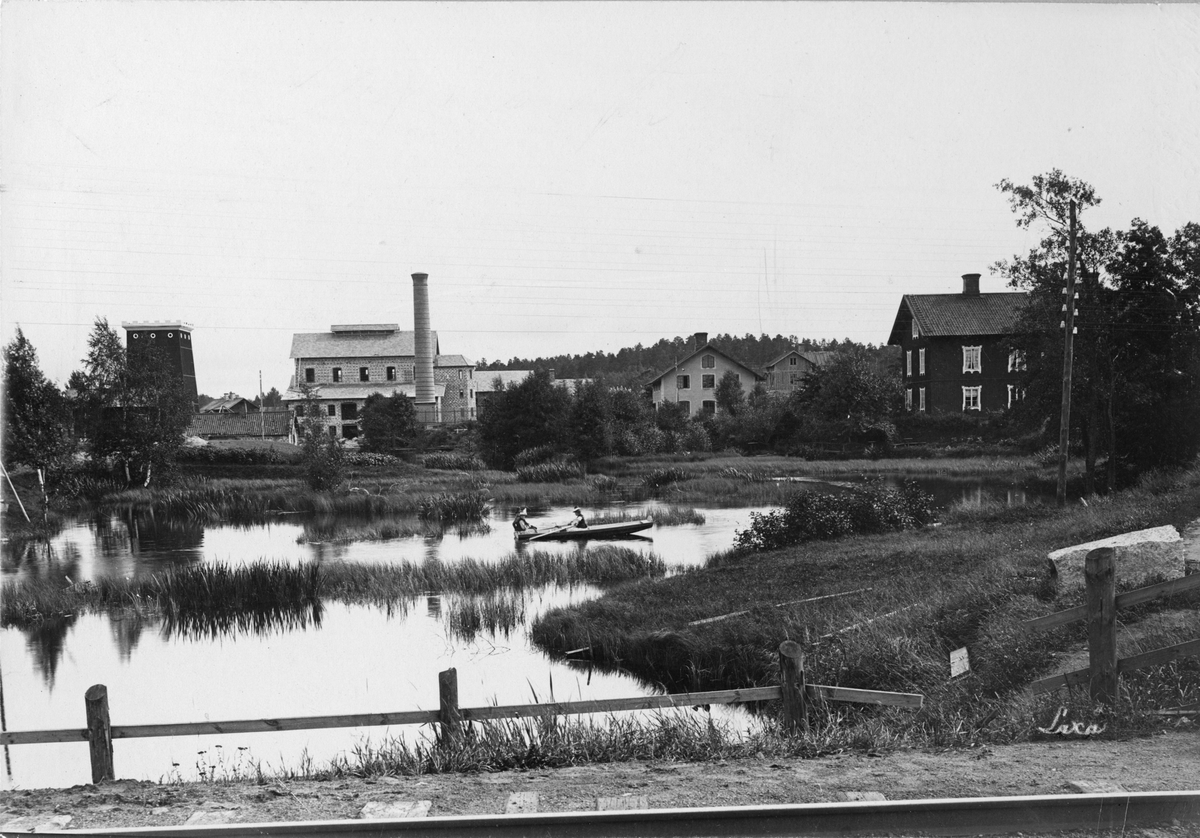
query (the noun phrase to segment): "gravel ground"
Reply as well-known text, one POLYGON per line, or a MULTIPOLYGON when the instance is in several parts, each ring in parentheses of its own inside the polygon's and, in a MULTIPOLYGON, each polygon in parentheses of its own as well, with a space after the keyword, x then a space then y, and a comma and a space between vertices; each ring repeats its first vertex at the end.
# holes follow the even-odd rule
MULTIPOLYGON (((429 802, 428 815, 503 814, 513 793, 536 793, 538 812, 596 811, 602 797, 608 807, 644 803, 650 808, 704 807, 841 801, 871 791, 895 799, 1070 794, 1116 784, 1128 791, 1174 791, 1200 788, 1200 735, 1189 729, 1129 740, 1039 742, 943 751, 899 751, 876 756, 845 754, 810 760, 754 759, 705 763, 622 763, 547 770, 323 781, 272 781, 265 783, 201 783, 167 784, 121 780, 96 786, 0 792, 0 834, 27 832, 37 827, 71 829, 182 825, 188 823, 257 823, 359 818, 367 805, 429 802)), ((1153 838, 1200 834, 1200 824, 1163 824, 1155 829, 1122 832, 1126 836, 1153 838)))

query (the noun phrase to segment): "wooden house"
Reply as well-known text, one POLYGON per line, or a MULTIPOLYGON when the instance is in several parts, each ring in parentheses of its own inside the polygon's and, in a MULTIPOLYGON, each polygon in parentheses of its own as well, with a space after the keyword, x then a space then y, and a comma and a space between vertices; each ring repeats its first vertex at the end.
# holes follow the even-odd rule
POLYGON ((1028 295, 1018 292, 980 293, 980 274, 965 274, 961 294, 903 295, 887 344, 900 346, 906 407, 917 412, 951 412, 994 411, 1008 408, 1021 397, 1020 383, 1025 364, 1022 352, 1009 346, 1028 295))

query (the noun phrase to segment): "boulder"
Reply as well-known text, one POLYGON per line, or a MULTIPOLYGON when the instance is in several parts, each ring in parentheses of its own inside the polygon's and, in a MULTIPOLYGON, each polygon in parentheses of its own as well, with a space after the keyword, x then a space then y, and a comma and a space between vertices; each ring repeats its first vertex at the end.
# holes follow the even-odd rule
POLYGON ((1172 526, 1168 525, 1119 535, 1092 542, 1059 549, 1048 554, 1051 576, 1056 578, 1060 591, 1082 588, 1085 584, 1084 567, 1086 556, 1092 550, 1103 547, 1115 548, 1115 571, 1117 584, 1127 583, 1137 585, 1148 582, 1152 577, 1173 578, 1184 576, 1184 544, 1179 532, 1172 526))

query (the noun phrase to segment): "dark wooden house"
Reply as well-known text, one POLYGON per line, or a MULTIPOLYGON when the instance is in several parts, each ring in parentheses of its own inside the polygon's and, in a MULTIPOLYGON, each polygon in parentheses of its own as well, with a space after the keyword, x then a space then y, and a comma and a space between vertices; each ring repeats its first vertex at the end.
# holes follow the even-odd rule
POLYGON ((903 295, 887 344, 901 347, 901 368, 907 408, 920 412, 958 412, 1003 410, 1021 397, 1020 381, 1025 365, 1021 351, 1009 347, 1026 295, 1020 292, 980 293, 980 274, 965 274, 961 294, 903 295))

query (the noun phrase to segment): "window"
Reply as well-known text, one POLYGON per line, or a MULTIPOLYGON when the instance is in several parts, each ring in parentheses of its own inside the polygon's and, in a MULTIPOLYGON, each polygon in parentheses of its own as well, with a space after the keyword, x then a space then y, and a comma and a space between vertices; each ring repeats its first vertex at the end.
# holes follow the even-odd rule
POLYGON ((792 356, 794 357, 789 358, 789 365, 792 366, 796 366, 798 361, 797 357, 792 356))
POLYGON ((925 401, 926 388, 921 386, 918 390, 919 402, 918 408, 919 412, 925 412, 926 408, 926 399, 925 401))
POLYGON ((918 338, 919 334, 918 324, 916 322, 914 317, 911 326, 911 336, 914 340, 918 338))
POLYGON ((716 411, 716 402, 712 400, 702 401, 702 414, 707 415, 713 415, 716 411))
POLYGON ((353 402, 347 402, 341 404, 341 418, 344 420, 357 420, 357 403, 353 402))
POLYGON ((342 438, 347 439, 356 439, 360 430, 356 424, 344 424, 342 427, 342 438))
POLYGON ((690 389, 690 375, 677 375, 677 379, 676 383, 677 389, 690 389))
POLYGON ((311 367, 305 369, 305 379, 306 383, 315 383, 315 369, 311 367))
POLYGON ((913 368, 912 359, 912 350, 906 350, 905 354, 906 370, 906 375, 911 378, 912 375, 913 368))
POLYGON ((336 417, 337 414, 336 405, 332 404, 327 405, 327 415, 331 417, 336 417))
POLYGON ((336 425, 329 425, 328 428, 329 435, 331 439, 336 439, 338 434, 338 429, 336 425))
POLYGON ((702 368, 711 369, 715 368, 715 356, 711 354, 702 355, 702 368))
POLYGON ((925 355, 926 351, 924 347, 918 350, 919 367, 919 375, 925 375, 926 370, 925 363, 925 355))
POLYGON ((690 413, 690 401, 684 400, 677 403, 682 409, 684 415, 689 417, 690 413))
POLYGON ((359 367, 359 378, 360 382, 367 382, 370 380, 369 371, 369 367, 359 367))
POLYGON ((715 374, 704 374, 702 377, 702 389, 713 389, 715 386, 715 374))
POLYGON ((1021 401, 1024 397, 1024 390, 1020 386, 1012 384, 1007 384, 1008 394, 1008 400, 1007 405, 1010 409, 1016 402, 1021 401))
POLYGON ((912 388, 906 388, 905 393, 905 409, 911 411, 913 406, 913 392, 912 388))
POLYGON ((332 381, 339 384, 342 380, 342 369, 339 367, 332 367, 332 381))
POLYGON ((974 372, 981 372, 981 346, 963 346, 963 373, 974 372))
POLYGON ((790 384, 794 386, 799 384, 803 381, 803 376, 799 373, 792 373, 790 376, 790 384))
POLYGON ((962 386, 963 396, 963 411, 972 410, 978 411, 981 410, 981 386, 962 386))
POLYGON ((465 396, 465 392, 461 390, 460 391, 460 398, 464 398, 465 396))
POLYGON ((396 368, 393 366, 386 366, 386 381, 396 381, 396 368))
POLYGON ((1023 371, 1027 370, 1024 350, 1015 349, 1009 352, 1008 367, 1008 372, 1014 372, 1023 371))

